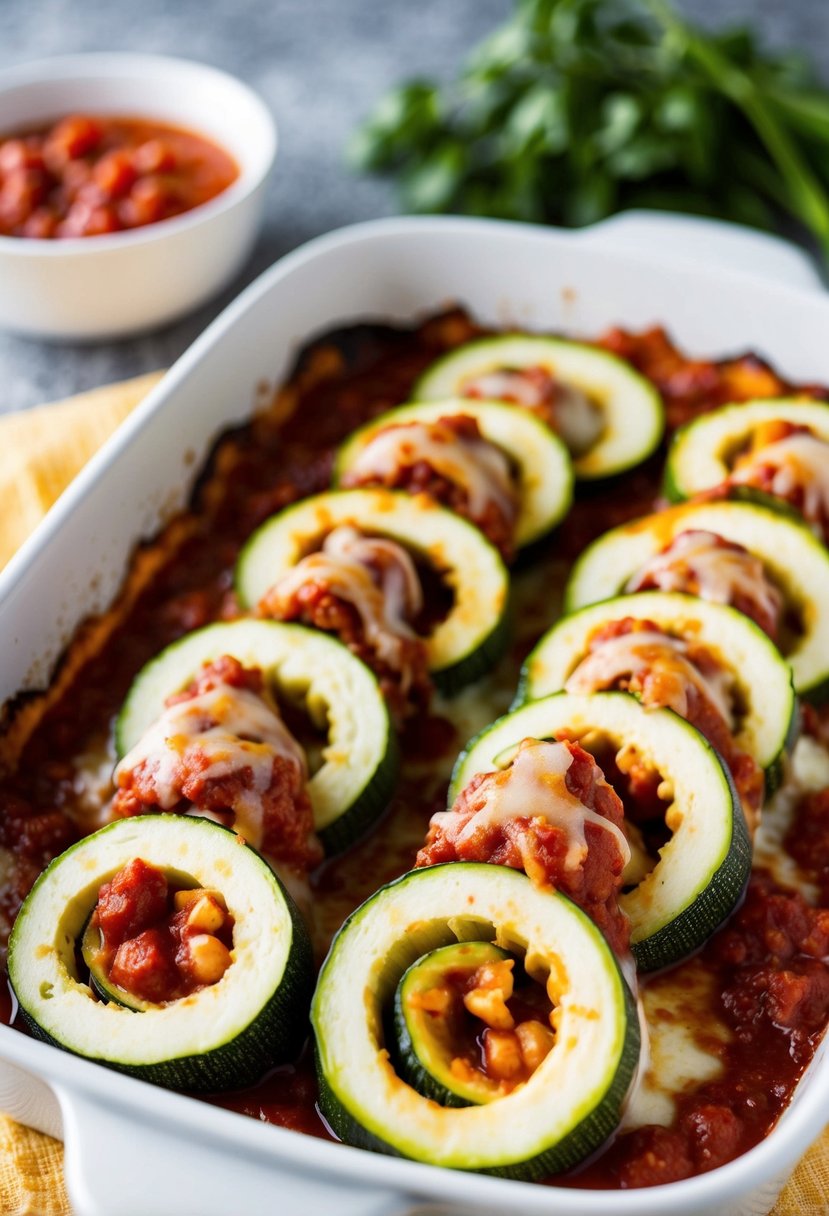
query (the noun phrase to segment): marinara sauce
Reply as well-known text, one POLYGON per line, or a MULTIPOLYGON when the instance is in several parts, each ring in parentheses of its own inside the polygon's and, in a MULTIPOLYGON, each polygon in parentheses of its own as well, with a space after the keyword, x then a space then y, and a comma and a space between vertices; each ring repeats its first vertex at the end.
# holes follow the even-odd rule
POLYGON ((150 119, 76 114, 64 117, 49 126, 0 139, 0 235, 38 239, 71 238, 101 235, 141 227, 184 213, 214 198, 239 177, 239 168, 230 153, 200 134, 150 119))

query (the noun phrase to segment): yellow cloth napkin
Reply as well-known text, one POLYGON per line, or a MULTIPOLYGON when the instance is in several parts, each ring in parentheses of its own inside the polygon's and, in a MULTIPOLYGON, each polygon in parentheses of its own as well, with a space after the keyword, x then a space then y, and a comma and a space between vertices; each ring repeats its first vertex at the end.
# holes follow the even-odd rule
MULTIPOLYGON (((154 373, 123 383, 97 389, 66 401, 13 415, 0 416, 0 501, 5 505, 0 520, 0 562, 2 566, 45 514, 50 505, 119 423, 155 384, 162 373, 154 373)), ((0 1213, 4 1216, 71 1216, 62 1171, 62 1146, 50 1138, 22 1127, 0 1114, 0 1213)), ((773 1216, 829 1216, 829 1132, 827 1128, 804 1157, 773 1210, 773 1216)))

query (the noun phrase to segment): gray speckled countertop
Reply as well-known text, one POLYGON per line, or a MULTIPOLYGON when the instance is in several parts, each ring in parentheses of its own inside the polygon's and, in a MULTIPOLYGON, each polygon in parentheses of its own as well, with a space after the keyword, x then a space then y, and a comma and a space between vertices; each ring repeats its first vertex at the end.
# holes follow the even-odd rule
MULTIPOLYGON (((381 92, 402 77, 424 73, 449 75, 468 48, 510 12, 510 0, 277 0, 143 0, 138 6, 123 0, 0 0, 0 69, 50 54, 113 49, 179 54, 211 63, 237 74, 259 90, 278 120, 281 145, 269 190, 265 228, 253 256, 242 275, 223 296, 185 320, 147 337, 95 346, 54 346, 0 334, 0 412, 17 409, 171 363, 237 291, 279 256, 312 236, 349 223, 395 212, 392 190, 385 183, 354 177, 343 166, 342 151, 347 135, 381 92)), ((704 23, 757 22, 771 46, 807 48, 829 79, 829 0, 683 0, 681 7, 704 23)))

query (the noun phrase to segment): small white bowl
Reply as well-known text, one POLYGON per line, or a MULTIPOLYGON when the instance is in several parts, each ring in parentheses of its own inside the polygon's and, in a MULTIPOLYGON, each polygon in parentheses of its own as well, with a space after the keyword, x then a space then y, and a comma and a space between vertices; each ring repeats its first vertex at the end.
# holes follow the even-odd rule
POLYGON ((0 236, 0 327, 39 338, 90 341, 135 333, 169 323, 209 299, 231 280, 249 255, 261 223, 266 179, 275 158, 277 137, 274 119, 260 98, 241 81, 212 67, 177 58, 114 53, 56 57, 0 72, 0 137, 74 113, 146 117, 191 129, 216 141, 234 157, 241 169, 237 180, 212 200, 177 217, 111 235, 54 240, 0 236))

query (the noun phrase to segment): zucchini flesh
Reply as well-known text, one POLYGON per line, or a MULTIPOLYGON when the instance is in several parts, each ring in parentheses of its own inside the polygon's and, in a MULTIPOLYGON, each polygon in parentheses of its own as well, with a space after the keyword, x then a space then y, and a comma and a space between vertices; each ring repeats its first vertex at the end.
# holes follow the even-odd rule
POLYGON ((160 814, 119 820, 82 839, 54 860, 37 880, 18 915, 9 941, 9 977, 27 1024, 37 1037, 114 1069, 168 1087, 200 1092, 237 1088, 256 1082, 270 1066, 294 1058, 302 1044, 313 982, 310 940, 292 901, 266 861, 235 834, 206 819, 160 814), (120 1004, 97 1001, 76 968, 76 944, 104 883, 136 855, 158 868, 190 874, 193 884, 221 891, 234 922, 232 961, 221 980, 177 1001, 135 1012, 120 1004))
POLYGON ((378 891, 348 919, 336 937, 321 972, 312 1007, 322 1110, 335 1132, 348 1143, 443 1166, 489 1172, 515 1178, 536 1179, 582 1161, 613 1132, 638 1062, 640 1041, 636 1006, 610 949, 593 922, 561 894, 536 889, 524 875, 501 866, 457 862, 413 871, 378 891), (460 940, 486 940, 523 957, 527 972, 548 985, 556 1017, 556 1044, 526 1083, 493 1102, 459 1108, 444 1107, 418 1093, 395 1073, 384 1044, 383 1021, 402 973, 424 952, 460 940))
POLYGON ((421 401, 464 396, 464 384, 492 372, 536 368, 546 370, 558 383, 573 386, 599 407, 603 424, 598 438, 573 460, 577 479, 593 480, 614 475, 638 465, 657 449, 664 430, 664 406, 653 384, 617 356, 587 344, 549 337, 516 333, 470 342, 442 357, 426 371, 414 386, 412 396, 421 401))
POLYGON ((558 436, 538 417, 509 403, 454 398, 444 401, 406 404, 384 413, 355 431, 339 448, 335 461, 333 479, 335 486, 340 484, 368 443, 384 428, 410 422, 432 423, 446 417, 465 415, 476 419, 482 436, 506 454, 515 470, 520 510, 515 525, 515 544, 518 549, 535 543, 555 527, 568 512, 572 499, 573 471, 568 453, 558 436))
POLYGON ((160 715, 166 698, 185 689, 203 665, 228 653, 248 667, 260 667, 278 695, 303 706, 315 726, 327 732, 320 766, 307 783, 316 828, 327 854, 337 853, 352 844, 384 811, 396 782, 397 745, 385 701, 373 673, 336 639, 300 625, 254 620, 212 624, 173 643, 147 664, 135 678, 116 722, 115 738, 119 757, 130 751, 160 715))
POLYGON ((811 700, 822 700, 829 692, 829 553, 806 526, 786 515, 751 502, 720 501, 681 504, 610 530, 587 547, 573 567, 564 594, 564 613, 620 595, 629 579, 650 559, 668 547, 679 534, 693 530, 709 531, 743 546, 758 558, 801 622, 799 632, 782 650, 792 668, 795 691, 811 700))
POLYGON ((480 677, 501 655, 507 638, 508 574, 500 555, 474 525, 423 495, 415 496, 385 489, 356 489, 321 494, 304 500, 272 517, 251 536, 240 556, 236 570, 236 591, 244 607, 255 607, 278 579, 316 548, 333 528, 348 524, 367 534, 388 537, 428 562, 441 574, 454 599, 450 610, 425 639, 430 671, 440 690, 450 695, 463 685, 480 677))
POLYGON ((741 899, 751 869, 751 848, 743 812, 726 767, 712 747, 697 730, 668 709, 646 709, 632 696, 623 692, 602 692, 583 695, 556 693, 508 713, 472 740, 457 761, 449 792, 449 806, 477 773, 491 772, 511 758, 515 748, 524 738, 549 739, 564 731, 592 752, 597 741, 608 740, 614 749, 634 748, 638 758, 670 784, 674 798, 665 813, 670 834, 653 869, 619 899, 620 906, 630 919, 631 948, 640 971, 656 970, 676 963, 702 945, 731 914, 741 899))
POLYGON ((499 1085, 477 1069, 461 1072, 453 1066, 453 1036, 457 1037, 456 1023, 459 1011, 450 1008, 442 1015, 425 1008, 422 999, 444 982, 447 975, 469 975, 487 964, 510 961, 510 954, 488 942, 466 941, 430 952, 414 962, 403 975, 395 993, 392 1055, 398 1074, 419 1093, 444 1106, 466 1106, 491 1101, 501 1096, 499 1085))
POLYGON ((681 593, 646 591, 607 600, 581 609, 561 619, 542 637, 523 665, 515 706, 561 691, 571 673, 588 652, 590 636, 604 624, 630 617, 653 622, 670 635, 703 644, 731 675, 741 710, 735 740, 736 746, 750 755, 775 780, 786 751, 793 743, 797 728, 796 702, 790 666, 764 632, 746 616, 732 608, 681 593))
POLYGON ((726 405, 687 423, 676 432, 670 447, 664 474, 664 489, 669 501, 678 502, 721 484, 731 473, 733 460, 749 442, 758 425, 773 421, 781 421, 809 427, 816 436, 829 443, 829 403, 792 398, 771 398, 726 405))

